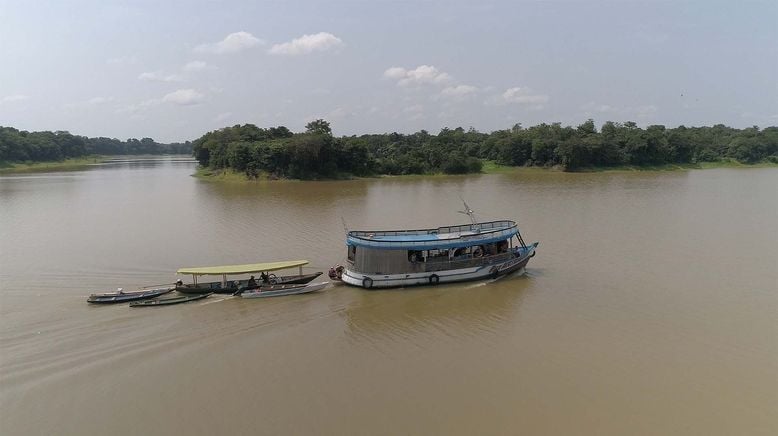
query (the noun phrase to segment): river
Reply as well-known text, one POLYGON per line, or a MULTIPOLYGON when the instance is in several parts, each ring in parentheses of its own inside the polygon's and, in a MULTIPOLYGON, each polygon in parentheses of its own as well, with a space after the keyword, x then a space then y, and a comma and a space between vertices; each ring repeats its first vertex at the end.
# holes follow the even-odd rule
POLYGON ((536 169, 488 175, 383 178, 348 181, 219 183, 196 179, 194 161, 176 158, 114 160, 80 171, 0 175, 0 433, 4 435, 243 434, 465 434, 641 434, 770 435, 778 433, 778 172, 775 168, 570 174, 536 169), (483 220, 516 219, 526 241, 541 241, 524 277, 434 287, 372 291, 337 285, 317 294, 254 300, 217 296, 189 304, 152 309, 87 305, 88 293, 174 281, 177 268, 305 258, 313 270, 324 271, 345 259, 344 229, 417 228, 468 222, 461 213, 461 195, 483 220))

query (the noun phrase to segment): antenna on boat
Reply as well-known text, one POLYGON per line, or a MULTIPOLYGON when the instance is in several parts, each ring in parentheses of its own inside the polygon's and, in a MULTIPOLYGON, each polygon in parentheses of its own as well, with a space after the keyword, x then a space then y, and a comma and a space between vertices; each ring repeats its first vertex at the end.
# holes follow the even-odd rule
POLYGON ((341 219, 344 230, 344 233, 347 234, 348 234, 348 231, 346 223, 344 218, 342 216, 340 217, 341 219))
POLYGON ((457 211, 457 212, 468 215, 473 225, 477 224, 477 221, 474 215, 474 212, 460 196, 460 198, 462 201, 464 205, 464 210, 462 211, 457 211))

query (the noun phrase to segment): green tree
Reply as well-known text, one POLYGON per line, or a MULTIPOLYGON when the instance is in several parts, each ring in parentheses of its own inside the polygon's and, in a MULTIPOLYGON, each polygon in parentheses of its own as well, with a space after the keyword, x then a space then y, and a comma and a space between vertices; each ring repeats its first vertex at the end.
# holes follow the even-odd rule
POLYGON ((306 133, 318 134, 325 135, 331 135, 330 123, 322 119, 317 119, 306 124, 306 133))

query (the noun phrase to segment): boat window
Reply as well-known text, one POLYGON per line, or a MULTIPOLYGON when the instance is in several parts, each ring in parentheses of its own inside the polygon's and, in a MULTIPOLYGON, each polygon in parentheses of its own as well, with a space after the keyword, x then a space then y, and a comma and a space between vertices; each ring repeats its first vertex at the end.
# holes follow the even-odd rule
POLYGON ((353 245, 349 245, 348 248, 348 255, 347 253, 348 260, 353 261, 354 261, 357 247, 353 245))
POLYGON ((447 259, 449 254, 448 250, 443 250, 433 249, 428 251, 428 259, 437 260, 435 259, 439 260, 445 258, 447 259))

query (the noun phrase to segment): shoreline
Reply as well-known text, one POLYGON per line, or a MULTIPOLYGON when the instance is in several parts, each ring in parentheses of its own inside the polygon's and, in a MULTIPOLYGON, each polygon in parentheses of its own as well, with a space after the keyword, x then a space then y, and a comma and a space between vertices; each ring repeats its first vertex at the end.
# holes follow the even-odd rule
POLYGON ((93 155, 77 158, 69 158, 61 161, 21 162, 0 162, 0 174, 34 173, 36 172, 59 171, 78 170, 86 168, 90 166, 104 163, 112 160, 125 158, 139 160, 144 158, 151 159, 162 157, 183 157, 194 160, 190 155, 170 154, 161 155, 149 154, 141 154, 139 155, 93 155))
MULTIPOLYGON (((198 168, 192 176, 204 181, 234 183, 288 181, 334 181, 402 177, 429 177, 506 174, 523 171, 565 172, 561 167, 513 166, 500 165, 492 161, 483 161, 482 171, 478 173, 458 174, 446 174, 442 173, 395 175, 382 174, 366 177, 346 176, 339 178, 317 179, 302 179, 278 178, 262 171, 257 178, 249 178, 243 173, 231 169, 213 170, 206 168, 198 168)), ((656 171, 664 172, 724 168, 778 168, 778 163, 763 161, 753 164, 745 164, 732 159, 726 159, 719 161, 694 163, 696 164, 670 164, 639 166, 630 165, 609 167, 583 167, 569 173, 647 172, 656 171)), ((66 159, 62 161, 33 162, 25 163, 0 163, 0 174, 10 174, 82 169, 91 165, 102 163, 109 159, 109 156, 94 155, 87 157, 66 159)))
POLYGON ((590 167, 580 168, 575 171, 564 171, 561 167, 513 166, 501 165, 491 161, 483 161, 482 171, 478 173, 458 174, 446 174, 442 173, 394 175, 382 174, 369 177, 352 177, 308 180, 304 179, 278 178, 272 177, 268 174, 263 172, 256 178, 249 178, 243 173, 231 169, 213 170, 206 168, 198 168, 192 176, 205 181, 233 183, 246 183, 257 182, 264 183, 278 181, 294 182, 303 181, 334 181, 391 178, 423 178, 438 177, 505 174, 523 171, 544 172, 566 172, 570 174, 608 173, 615 172, 663 172, 697 170, 724 168, 778 168, 778 163, 764 161, 753 164, 746 164, 730 159, 712 162, 703 162, 692 164, 670 164, 639 166, 590 167))
POLYGON ((19 173, 24 173, 43 172, 55 170, 75 170, 84 168, 92 165, 101 163, 105 161, 108 157, 95 155, 81 158, 70 158, 60 161, 26 162, 2 163, 4 166, 0 166, 0 174, 19 173))

